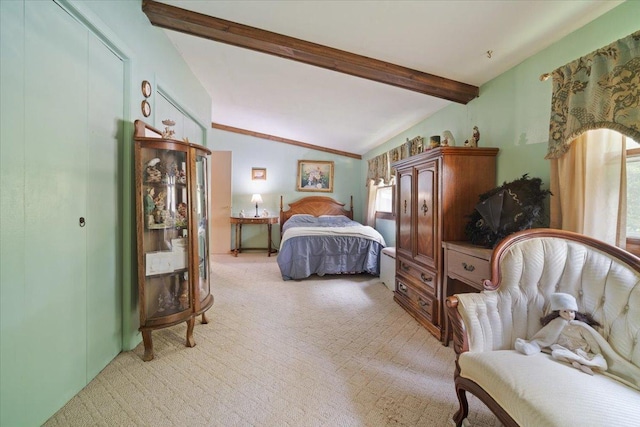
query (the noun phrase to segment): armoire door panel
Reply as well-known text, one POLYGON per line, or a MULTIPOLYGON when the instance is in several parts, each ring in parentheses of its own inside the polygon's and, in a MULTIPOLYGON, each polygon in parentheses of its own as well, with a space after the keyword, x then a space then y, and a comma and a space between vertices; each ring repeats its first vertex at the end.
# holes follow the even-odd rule
POLYGON ((430 162, 425 165, 416 168, 416 206, 417 210, 416 217, 416 228, 417 232, 416 245, 416 251, 415 260, 423 264, 434 267, 437 257, 437 223, 435 220, 436 206, 437 178, 437 166, 436 162, 430 162))
POLYGON ((412 223, 413 175, 410 170, 398 171, 398 191, 399 196, 397 202, 397 211, 396 213, 398 225, 398 233, 396 241, 396 250, 401 253, 404 253, 408 256, 412 256, 413 251, 412 244, 412 223))

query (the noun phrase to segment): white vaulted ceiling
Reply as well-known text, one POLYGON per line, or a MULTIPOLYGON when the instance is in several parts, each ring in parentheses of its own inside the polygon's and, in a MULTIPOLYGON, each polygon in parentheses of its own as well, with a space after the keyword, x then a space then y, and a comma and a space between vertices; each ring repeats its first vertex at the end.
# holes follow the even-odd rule
MULTIPOLYGON (((618 5, 621 1, 297 1, 219 1, 163 1, 165 4, 368 57, 475 86, 480 86, 618 5)), ((362 154, 447 106, 451 101, 282 58, 170 30, 164 30, 212 98, 212 122, 219 124, 352 153, 362 154)))

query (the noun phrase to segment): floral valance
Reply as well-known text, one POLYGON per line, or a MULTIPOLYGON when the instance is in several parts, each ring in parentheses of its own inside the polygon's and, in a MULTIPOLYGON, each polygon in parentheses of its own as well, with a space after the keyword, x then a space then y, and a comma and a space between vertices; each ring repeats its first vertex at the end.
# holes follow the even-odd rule
POLYGON ((388 157, 388 153, 384 153, 380 155, 373 158, 368 161, 367 184, 372 179, 376 184, 382 181, 386 183, 390 181, 390 165, 388 157))
POLYGON ((553 87, 549 146, 546 158, 559 158, 567 151, 572 140, 587 130, 602 128, 608 128, 626 135, 635 140, 640 142, 640 30, 626 37, 553 71, 553 87))
POLYGON ((377 184, 381 182, 385 184, 389 184, 391 180, 395 175, 395 171, 391 169, 391 164, 397 161, 422 152, 424 138, 419 136, 409 140, 409 139, 403 144, 394 148, 387 152, 368 160, 368 169, 366 181, 367 187, 371 181, 377 184))

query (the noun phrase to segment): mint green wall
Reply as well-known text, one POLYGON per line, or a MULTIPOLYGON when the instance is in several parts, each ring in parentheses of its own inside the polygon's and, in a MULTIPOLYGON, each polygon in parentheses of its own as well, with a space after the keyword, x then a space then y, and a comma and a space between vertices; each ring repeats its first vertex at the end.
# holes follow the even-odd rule
MULTIPOLYGON (((363 216, 364 179, 360 177, 361 160, 259 138, 210 128, 208 139, 210 149, 232 151, 232 210, 235 215, 242 209, 248 215, 255 215, 255 205, 250 202, 252 193, 260 193, 264 202, 259 205, 259 214, 265 208, 273 215, 278 215, 280 207, 280 196, 283 196, 285 209, 289 208, 287 204, 307 196, 326 196, 334 198, 349 207, 350 198, 353 194, 354 218, 361 221, 363 216), (333 193, 319 192, 297 192, 296 185, 298 160, 334 161, 334 189, 333 193), (251 180, 251 167, 263 167, 267 169, 267 181, 251 180)), ((243 227, 243 247, 265 247, 264 230, 260 230, 256 227, 243 227)), ((273 227, 273 243, 279 245, 279 227, 273 227)), ((235 236, 232 235, 232 245, 235 236)))

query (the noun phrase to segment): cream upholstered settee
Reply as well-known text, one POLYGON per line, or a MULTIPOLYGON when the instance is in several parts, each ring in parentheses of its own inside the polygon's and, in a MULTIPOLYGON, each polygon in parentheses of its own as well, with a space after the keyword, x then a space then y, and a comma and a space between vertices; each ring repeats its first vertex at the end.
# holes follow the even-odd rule
POLYGON ((640 419, 640 259, 620 249, 579 234, 549 229, 534 229, 513 234, 502 241, 494 251, 491 263, 491 280, 487 280, 481 293, 459 294, 447 298, 448 313, 452 323, 454 348, 456 354, 455 387, 461 409, 453 417, 457 426, 462 425, 468 414, 466 392, 472 393, 487 405, 505 426, 639 426, 640 419), (549 296, 557 292, 568 293, 576 298, 579 312, 590 313, 602 326, 596 328, 614 352, 613 356, 606 356, 609 369, 591 376, 568 364, 554 359, 545 352, 527 356, 514 350, 515 338, 530 339, 541 327, 540 318, 547 313, 549 296))

